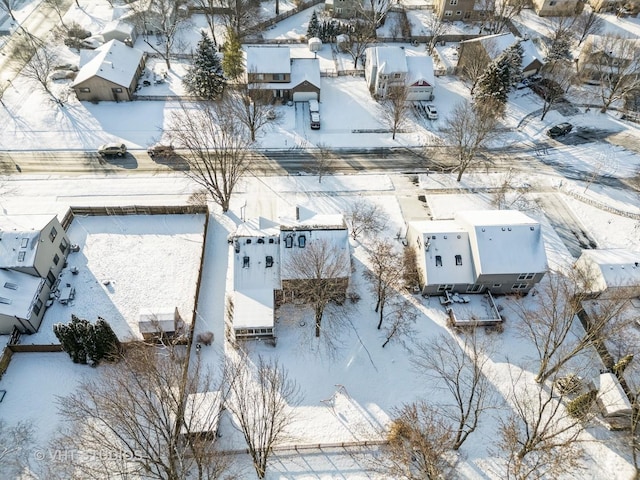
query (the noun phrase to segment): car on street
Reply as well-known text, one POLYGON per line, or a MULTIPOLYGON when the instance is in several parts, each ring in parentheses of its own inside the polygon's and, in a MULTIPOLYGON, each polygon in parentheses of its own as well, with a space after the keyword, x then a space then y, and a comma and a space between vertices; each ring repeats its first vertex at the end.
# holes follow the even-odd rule
POLYGON ((98 149, 98 154, 102 156, 116 156, 120 157, 126 154, 127 149, 125 144, 115 143, 109 143, 101 145, 98 149))
POLYGON ((148 155, 153 158, 156 157, 163 158, 167 158, 175 156, 175 148, 171 145, 156 145, 151 147, 147 151, 148 155))
POLYGON ((549 137, 554 138, 560 137, 565 135, 572 131, 573 125, 567 122, 565 122, 554 126, 546 132, 549 137))

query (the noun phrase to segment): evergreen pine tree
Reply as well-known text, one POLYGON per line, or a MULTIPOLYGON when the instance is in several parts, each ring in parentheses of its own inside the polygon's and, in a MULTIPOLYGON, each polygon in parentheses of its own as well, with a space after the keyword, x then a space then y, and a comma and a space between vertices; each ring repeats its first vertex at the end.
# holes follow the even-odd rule
POLYGON ((222 65, 224 73, 227 79, 232 80, 236 80, 241 76, 244 71, 243 62, 243 57, 240 40, 232 29, 227 29, 227 40, 223 49, 224 56, 223 57, 222 65))
POLYGON ((493 61, 487 68, 478 81, 474 96, 476 102, 482 106, 491 106, 499 111, 498 113, 503 114, 510 88, 509 70, 503 62, 493 61))
POLYGON ((316 11, 314 10, 308 25, 307 36, 308 39, 314 37, 319 37, 320 33, 320 24, 317 17, 316 11))
POLYGON ((213 42, 207 33, 203 31, 193 60, 193 66, 189 68, 183 79, 183 83, 188 93, 202 98, 208 100, 212 100, 217 98, 222 94, 225 84, 222 66, 213 42))
POLYGON ((72 319, 70 325, 70 330, 75 342, 78 347, 75 360, 73 359, 74 363, 86 364, 88 359, 88 348, 91 349, 89 342, 91 334, 91 324, 85 319, 81 319, 72 314, 72 319))
POLYGON ((524 53, 523 47, 519 41, 509 47, 504 54, 504 60, 509 66, 510 83, 513 87, 522 80, 522 64, 524 53))
POLYGON ((98 346, 100 354, 99 360, 105 358, 108 360, 112 359, 117 355, 120 350, 120 343, 115 333, 107 321, 100 317, 99 316, 95 326, 96 343, 98 346))

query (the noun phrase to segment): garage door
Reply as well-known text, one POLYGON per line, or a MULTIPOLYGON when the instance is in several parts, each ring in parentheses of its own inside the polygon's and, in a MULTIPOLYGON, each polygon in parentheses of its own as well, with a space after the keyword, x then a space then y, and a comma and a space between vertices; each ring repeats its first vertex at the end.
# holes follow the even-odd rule
POLYGON ((317 92, 294 92, 293 95, 293 101, 296 102, 300 102, 312 100, 317 100, 318 96, 317 92))

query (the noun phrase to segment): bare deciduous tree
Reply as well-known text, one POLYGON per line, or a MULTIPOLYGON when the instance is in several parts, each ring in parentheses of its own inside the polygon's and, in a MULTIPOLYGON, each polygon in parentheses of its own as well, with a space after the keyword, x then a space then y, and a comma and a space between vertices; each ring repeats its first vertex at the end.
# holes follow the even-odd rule
POLYGON ((148 2, 133 2, 129 4, 134 13, 133 20, 138 29, 144 33, 144 40, 146 44, 164 60, 168 70, 171 70, 171 57, 178 44, 180 34, 186 27, 186 18, 180 9, 187 4, 182 0, 177 1, 173 0, 151 0, 148 2), (156 41, 150 41, 146 33, 151 32, 155 35, 156 41))
POLYGON ((13 12, 14 2, 15 1, 9 0, 0 0, 0 10, 7 12, 13 21, 17 20, 16 19, 13 12))
POLYGON ((256 141, 256 135, 269 121, 268 114, 271 109, 272 91, 264 89, 241 88, 237 89, 226 89, 222 107, 226 110, 228 115, 235 117, 245 128, 249 134, 251 142, 256 141))
POLYGON ((378 205, 366 201, 362 199, 350 204, 344 216, 350 231, 351 237, 355 240, 363 233, 374 235, 385 229, 386 223, 383 212, 378 205))
POLYGON ((540 74, 542 78, 539 83, 538 93, 543 102, 541 120, 543 120, 552 107, 564 100, 564 96, 575 77, 570 64, 567 60, 561 59, 557 59, 546 63, 541 69, 540 74))
POLYGON ((258 12, 260 6, 260 2, 253 0, 221 0, 223 11, 222 16, 225 26, 234 32, 239 40, 253 31, 259 17, 258 12))
POLYGON ((392 0, 366 0, 358 4, 358 16, 366 22, 368 27, 372 32, 374 39, 376 35, 376 29, 382 25, 388 12, 392 5, 392 0))
POLYGON ((410 302, 405 297, 397 297, 390 304, 384 317, 389 320, 384 325, 383 330, 385 334, 385 341, 382 345, 382 349, 393 340, 403 342, 405 338, 409 338, 414 335, 416 331, 414 327, 417 315, 410 302))
POLYGON ((485 13, 481 25, 481 31, 484 30, 489 34, 493 34, 500 33, 507 28, 512 19, 518 16, 521 12, 529 3, 525 0, 515 0, 511 1, 501 0, 481 0, 475 8, 485 13))
POLYGON ((428 33, 429 36, 429 40, 426 45, 426 50, 428 55, 432 55, 436 45, 440 37, 448 32, 451 26, 449 22, 444 21, 444 19, 434 13, 430 14, 432 15, 427 16, 423 24, 423 26, 428 33))
POLYGON ((396 245, 385 239, 376 239, 373 244, 367 255, 369 269, 365 271, 364 276, 370 283, 370 288, 374 296, 376 303, 375 310, 379 315, 378 330, 382 327, 383 320, 385 317, 385 306, 397 296, 399 295, 403 285, 404 267, 402 259, 402 254, 396 250, 396 245))
POLYGON ((584 78, 590 77, 599 83, 599 96, 602 103, 602 112, 606 112, 612 103, 624 99, 626 95, 640 88, 640 44, 638 40, 615 35, 611 36, 595 37, 594 41, 586 43, 583 52, 585 60, 579 67, 584 78))
POLYGON ((25 462, 29 455, 25 450, 32 445, 34 431, 32 423, 27 421, 22 421, 10 426, 4 419, 0 419, 0 477, 5 478, 20 478, 22 475, 22 470, 27 466, 25 462))
POLYGON ((601 298, 596 302, 589 304, 589 321, 584 332, 575 329, 575 324, 578 320, 577 316, 583 312, 583 303, 590 298, 588 282, 593 281, 575 268, 570 277, 555 273, 550 274, 545 285, 538 289, 534 309, 523 308, 516 311, 520 319, 519 325, 524 336, 531 340, 537 351, 540 362, 535 380, 541 383, 554 376, 572 359, 585 350, 592 347, 597 348, 601 342, 627 326, 629 321, 623 314, 629 305, 629 299, 619 295, 613 295, 608 298, 601 298))
POLYGON ((579 442, 579 437, 586 417, 576 418, 569 415, 553 385, 548 389, 541 385, 526 384, 522 376, 511 377, 511 393, 508 399, 513 409, 511 413, 501 424, 499 446, 508 456, 506 478, 517 480, 551 478, 558 478, 570 472, 574 473, 581 468, 580 460, 583 454, 583 450, 579 442))
POLYGON ((188 149, 191 155, 183 157, 190 168, 183 173, 199 185, 207 190, 214 202, 222 207, 223 212, 228 211, 231 197, 237 183, 250 166, 250 158, 248 154, 249 143, 238 119, 229 115, 225 109, 214 103, 207 103, 195 108, 183 109, 171 115, 169 135, 175 146, 188 149))
POLYGON ((304 249, 299 249, 286 259, 284 263, 284 269, 287 277, 294 280, 289 280, 289 285, 282 288, 291 289, 295 295, 311 305, 314 311, 315 323, 315 336, 320 337, 322 319, 326 306, 332 301, 343 302, 346 294, 350 265, 345 265, 345 259, 348 255, 339 246, 324 239, 318 239, 308 243, 304 249))
POLYGON ((601 16, 596 13, 591 7, 585 7, 584 11, 578 15, 573 25, 575 36, 578 41, 578 45, 579 47, 588 35, 600 33, 604 27, 604 21, 601 16))
POLYGON ((30 34, 25 32, 20 38, 14 47, 12 54, 18 61, 20 65, 23 65, 21 72, 25 77, 38 82, 43 89, 58 105, 63 106, 63 101, 54 94, 51 88, 51 75, 55 69, 57 57, 55 53, 38 38, 30 34))
POLYGON ((632 411, 630 419, 629 432, 629 443, 631 451, 632 461, 636 475, 635 479, 640 477, 640 467, 639 463, 640 451, 640 392, 634 392, 632 398, 632 411))
POLYGON ((364 55, 366 50, 371 44, 375 42, 376 38, 375 29, 373 32, 370 28, 370 25, 366 22, 358 20, 354 20, 350 25, 348 36, 348 42, 343 45, 345 52, 349 54, 353 60, 354 64, 353 68, 357 70, 359 60, 364 60, 364 55))
POLYGON ((68 8, 67 2, 64 0, 43 0, 43 4, 49 7, 55 12, 59 19, 62 27, 66 29, 66 26, 64 22, 63 16, 66 12, 66 8, 68 8))
POLYGON ((451 448, 457 450, 478 427, 481 416, 490 408, 494 407, 491 378, 487 374, 491 345, 488 339, 481 339, 475 329, 468 332, 464 332, 459 340, 452 336, 443 334, 428 343, 418 343, 412 361, 415 369, 422 374, 440 381, 444 384, 444 390, 449 392, 453 403, 446 402, 442 407, 442 415, 451 420, 455 426, 453 430, 454 435, 451 448))
POLYGON ((83 380, 74 393, 58 399, 59 412, 65 420, 65 426, 53 443, 53 447, 75 452, 63 458, 57 468, 85 478, 100 479, 141 474, 148 478, 178 480, 185 478, 214 479, 229 475, 227 458, 216 450, 210 436, 215 434, 218 412, 210 412, 211 406, 204 396, 189 394, 214 390, 211 375, 201 369, 199 362, 189 364, 188 348, 170 345, 161 347, 140 344, 129 349, 117 364, 101 368, 100 379, 83 380))
POLYGON ((480 79, 484 73, 487 67, 487 62, 481 55, 474 55, 468 57, 465 61, 460 73, 470 84, 470 93, 473 95, 480 79))
POLYGON ((453 434, 449 426, 433 408, 422 400, 404 406, 398 410, 394 416, 387 438, 388 444, 383 450, 382 460, 387 474, 396 479, 417 480, 437 480, 441 478, 445 478, 450 469, 446 456, 447 452, 452 446, 453 434))
POLYGON ((381 101, 384 116, 392 132, 392 139, 395 140, 398 130, 406 123, 407 119, 406 113, 409 107, 408 100, 408 88, 404 86, 389 87, 386 97, 381 101))
POLYGON ((478 154, 494 136, 497 123, 497 109, 493 109, 488 106, 486 101, 483 108, 477 107, 466 101, 455 106, 450 115, 446 120, 443 132, 443 139, 447 146, 451 147, 457 159, 457 168, 458 172, 457 181, 461 180, 466 169, 474 163, 478 154))
POLYGON ((335 158, 334 154, 330 147, 322 143, 317 143, 317 150, 314 154, 314 161, 313 168, 314 172, 318 177, 318 182, 321 183, 324 176, 331 172, 334 164, 335 158))
POLYGON ((226 369, 229 375, 226 382, 229 387, 230 397, 226 405, 228 409, 235 417, 249 449, 258 478, 264 478, 269 458, 275 445, 285 437, 287 428, 294 420, 294 407, 300 402, 301 398, 298 385, 288 375, 285 369, 275 360, 269 360, 259 357, 253 369, 250 361, 245 355, 229 361, 229 365, 226 369))
POLYGON ((492 206, 498 209, 509 209, 526 210, 531 208, 528 200, 527 195, 530 190, 530 186, 517 181, 515 170, 510 169, 504 174, 503 174, 497 189, 492 194, 492 206))
POLYGON ((218 45, 216 34, 216 14, 214 13, 220 6, 219 0, 194 0, 194 5, 199 8, 202 12, 204 16, 212 38, 214 45, 218 45))

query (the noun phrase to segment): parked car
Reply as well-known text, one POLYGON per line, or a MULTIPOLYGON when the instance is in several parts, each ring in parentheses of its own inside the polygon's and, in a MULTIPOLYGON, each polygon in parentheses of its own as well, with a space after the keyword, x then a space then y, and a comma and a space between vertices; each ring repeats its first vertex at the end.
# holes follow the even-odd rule
POLYGON ((316 100, 312 100, 309 100, 309 108, 310 112, 319 112, 319 102, 316 100))
POLYGON ((266 118, 269 120, 275 120, 276 118, 276 113, 274 109, 272 108, 266 111, 266 118))
POLYGON ((320 129, 320 114, 316 112, 311 112, 310 115, 310 123, 311 129, 320 129))
POLYGON ((549 137, 554 138, 560 137, 565 135, 569 133, 573 129, 573 125, 567 122, 566 122, 556 125, 551 128, 546 132, 549 137))
POLYGON ((159 157, 166 158, 171 157, 175 155, 175 148, 171 145, 157 145, 150 147, 147 151, 148 155, 153 158, 154 157, 159 157))
POLYGON ((425 106, 425 112, 427 116, 427 118, 431 120, 435 120, 438 119, 438 114, 437 110, 435 106, 431 104, 429 104, 425 106))
POLYGON ((125 144, 114 143, 102 144, 98 149, 98 154, 102 156, 116 156, 120 157, 126 154, 127 149, 125 144))

